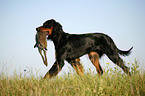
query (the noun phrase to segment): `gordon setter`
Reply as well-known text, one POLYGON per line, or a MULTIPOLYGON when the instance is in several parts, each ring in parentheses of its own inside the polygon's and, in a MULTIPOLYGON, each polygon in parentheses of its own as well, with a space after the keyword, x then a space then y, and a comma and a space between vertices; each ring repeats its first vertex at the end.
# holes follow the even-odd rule
POLYGON ((126 66, 125 65, 122 59, 120 58, 119 54, 124 56, 128 56, 133 47, 128 50, 129 51, 123 51, 118 49, 113 41, 108 35, 101 33, 80 34, 73 34, 65 33, 62 28, 61 24, 57 22, 53 19, 49 20, 47 20, 43 25, 35 29, 38 31, 44 32, 48 32, 49 34, 47 39, 50 40, 52 40, 55 46, 56 56, 56 60, 54 64, 44 77, 45 78, 50 78, 56 76, 61 70, 64 65, 64 60, 71 64, 71 65, 76 71, 79 75, 83 75, 83 68, 79 61, 80 61, 80 57, 86 54, 88 54, 88 56, 91 61, 96 68, 97 71, 99 75, 103 74, 103 71, 99 63, 99 58, 105 54, 107 55, 109 59, 123 69, 123 71, 129 75, 131 75, 130 71, 129 73, 129 68, 126 66))

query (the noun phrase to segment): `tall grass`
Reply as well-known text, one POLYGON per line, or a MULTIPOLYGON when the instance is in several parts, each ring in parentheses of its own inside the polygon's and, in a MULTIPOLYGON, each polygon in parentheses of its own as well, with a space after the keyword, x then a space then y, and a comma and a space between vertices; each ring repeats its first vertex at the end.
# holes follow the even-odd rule
POLYGON ((98 76, 97 74, 90 71, 90 72, 85 73, 83 77, 81 77, 78 75, 73 73, 65 74, 62 76, 58 76, 52 79, 49 79, 43 80, 34 76, 29 77, 22 77, 18 75, 15 75, 12 77, 7 78, 6 76, 1 73, 0 82, 0 96, 100 96, 111 95, 116 96, 120 95, 125 96, 145 96, 145 72, 144 72, 139 69, 138 63, 135 59, 135 63, 132 63, 130 68, 132 73, 132 76, 130 77, 122 72, 118 67, 116 67, 113 69, 111 69, 105 68, 105 71, 103 75, 102 76, 98 76))

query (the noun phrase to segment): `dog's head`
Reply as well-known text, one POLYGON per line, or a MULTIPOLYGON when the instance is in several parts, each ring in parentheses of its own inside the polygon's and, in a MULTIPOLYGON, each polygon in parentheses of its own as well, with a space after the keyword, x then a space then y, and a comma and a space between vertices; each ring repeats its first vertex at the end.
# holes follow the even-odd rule
POLYGON ((46 51, 47 45, 46 38, 49 39, 53 37, 57 37, 58 42, 59 41, 58 36, 60 34, 63 32, 62 27, 59 23, 52 19, 51 20, 47 20, 47 21, 43 23, 43 25, 37 28, 36 29, 37 33, 36 34, 36 43, 34 47, 34 48, 37 47, 38 47, 39 52, 42 58, 45 65, 47 66, 47 62, 46 51), (43 49, 44 53, 43 55, 41 51, 42 51, 43 49))
POLYGON ((42 24, 44 25, 37 28, 35 29, 39 32, 48 32, 48 35, 52 35, 50 34, 57 32, 62 31, 62 26, 57 22, 53 19, 49 20, 48 20, 42 24))

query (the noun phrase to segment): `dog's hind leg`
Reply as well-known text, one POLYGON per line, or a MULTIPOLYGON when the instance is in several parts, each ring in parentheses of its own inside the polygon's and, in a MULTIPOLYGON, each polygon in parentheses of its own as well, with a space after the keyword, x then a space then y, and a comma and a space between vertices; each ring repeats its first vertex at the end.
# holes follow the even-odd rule
POLYGON ((96 68, 97 71, 99 75, 102 75, 103 73, 103 71, 100 65, 99 60, 99 54, 95 52, 91 52, 88 54, 89 58, 93 64, 96 68))
POLYGON ((68 63, 70 63, 72 67, 76 70, 77 74, 80 74, 78 75, 83 76, 84 75, 84 71, 83 67, 80 62, 80 61, 79 57, 78 59, 72 60, 68 60, 68 63))
POLYGON ((119 56, 117 52, 116 54, 114 51, 114 53, 110 55, 111 54, 106 54, 112 62, 116 64, 121 68, 122 68, 123 71, 130 76, 131 76, 131 72, 130 74, 129 69, 127 66, 126 67, 123 61, 119 56))

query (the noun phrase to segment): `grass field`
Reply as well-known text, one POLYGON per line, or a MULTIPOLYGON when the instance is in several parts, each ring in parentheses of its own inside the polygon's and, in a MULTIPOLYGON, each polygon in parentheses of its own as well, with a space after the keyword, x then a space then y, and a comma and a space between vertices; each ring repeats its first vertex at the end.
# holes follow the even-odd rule
POLYGON ((132 75, 131 77, 130 77, 122 72, 120 68, 116 67, 114 69, 110 69, 106 68, 104 73, 102 76, 98 76, 97 74, 90 71, 91 72, 86 72, 83 77, 81 77, 77 74, 73 73, 64 74, 63 76, 59 76, 55 78, 51 79, 42 80, 41 78, 34 77, 33 75, 30 77, 22 77, 18 75, 14 75, 13 77, 7 77, 2 73, 0 73, 0 96, 104 96, 108 95, 115 96, 145 96, 145 72, 139 70, 138 62, 136 60, 135 63, 132 63, 130 68, 132 75))

